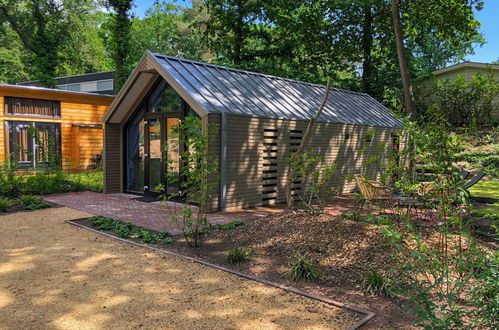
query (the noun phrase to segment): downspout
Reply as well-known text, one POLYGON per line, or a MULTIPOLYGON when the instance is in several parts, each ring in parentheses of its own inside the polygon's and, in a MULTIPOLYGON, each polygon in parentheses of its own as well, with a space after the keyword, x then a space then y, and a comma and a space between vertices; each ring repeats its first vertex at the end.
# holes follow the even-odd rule
POLYGON ((227 187, 227 113, 222 111, 221 118, 221 126, 220 159, 220 211, 225 211, 226 207, 227 187))

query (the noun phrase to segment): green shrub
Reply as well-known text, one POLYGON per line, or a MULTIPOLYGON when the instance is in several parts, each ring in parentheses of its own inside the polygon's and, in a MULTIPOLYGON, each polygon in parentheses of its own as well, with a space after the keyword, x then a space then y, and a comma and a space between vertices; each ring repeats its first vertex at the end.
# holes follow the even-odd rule
POLYGON ((112 230, 116 228, 116 227, 120 222, 121 221, 115 219, 97 216, 93 216, 88 220, 90 221, 92 226, 99 230, 112 230))
POLYGON ((322 279, 323 277, 322 273, 320 270, 310 258, 307 254, 300 254, 295 257, 293 262, 291 263, 289 273, 291 277, 294 281, 304 280, 305 281, 309 281, 317 279, 322 279))
POLYGON ((162 239, 162 243, 166 244, 170 244, 174 242, 174 239, 173 239, 169 237, 162 239))
POLYGON ((45 208, 50 207, 50 204, 46 203, 40 196, 28 195, 23 195, 18 199, 22 207, 26 210, 33 210, 45 208))
POLYGON ((377 296, 393 296, 392 292, 393 288, 392 281, 386 278, 376 270, 373 270, 366 273, 362 282, 361 285, 363 292, 368 295, 377 296))
POLYGON ((237 247, 230 250, 229 250, 225 258, 228 263, 233 264, 243 262, 249 260, 251 254, 251 250, 248 248, 241 247, 237 247))
POLYGON ((14 204, 13 200, 10 199, 6 197, 0 196, 0 212, 6 212, 8 211, 10 207, 12 207, 14 204))
POLYGON ((140 238, 143 243, 154 243, 158 241, 158 236, 153 234, 146 229, 141 227, 137 227, 135 234, 136 234, 138 238, 140 238))
POLYGON ((217 229, 222 230, 233 229, 242 226, 246 225, 245 224, 243 221, 235 220, 229 223, 224 223, 220 224, 212 225, 211 226, 217 229))
POLYGON ((171 235, 171 233, 167 231, 161 231, 163 232, 159 232, 157 235, 159 239, 164 239, 171 235))
POLYGON ((115 235, 121 238, 129 238, 132 232, 133 226, 131 223, 117 223, 115 226, 115 235))

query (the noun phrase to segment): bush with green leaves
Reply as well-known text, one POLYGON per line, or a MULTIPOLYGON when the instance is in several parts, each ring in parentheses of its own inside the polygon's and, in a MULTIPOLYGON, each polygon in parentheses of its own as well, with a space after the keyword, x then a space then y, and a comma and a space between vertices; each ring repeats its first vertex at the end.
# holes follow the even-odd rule
POLYGON ((99 230, 112 230, 116 228, 117 224, 119 224, 119 220, 114 219, 105 217, 98 216, 94 216, 90 218, 89 219, 89 220, 92 226, 99 230))
POLYGON ((119 222, 115 223, 115 234, 117 237, 124 238, 129 238, 132 233, 134 226, 130 223, 117 223, 119 222))
POLYGON ((49 206, 51 205, 44 201, 42 197, 38 196, 30 195, 22 195, 18 199, 22 207, 27 210, 33 210, 45 208, 51 207, 49 206))
POLYGON ((245 225, 246 224, 242 221, 238 220, 235 220, 228 223, 214 224, 210 224, 210 227, 214 229, 223 230, 227 230, 237 228, 245 225))
POLYGON ((430 93, 433 94, 433 101, 438 110, 443 114, 450 123, 454 125, 471 124, 487 124, 492 121, 491 114, 494 104, 494 100, 497 96, 499 92, 499 83, 492 73, 484 75, 478 73, 472 77, 469 81, 462 75, 457 75, 454 80, 438 80, 430 93))
POLYGON ((227 256, 226 254, 225 259, 228 263, 233 264, 244 262, 249 260, 250 258, 251 253, 251 249, 243 247, 236 247, 228 251, 227 256))
POLYGON ((361 285, 363 292, 368 295, 377 296, 393 296, 393 285, 391 280, 387 278, 377 270, 371 270, 364 274, 364 277, 361 285))
POLYGON ((332 180, 336 171, 337 164, 333 163, 328 165, 321 165, 323 158, 315 153, 313 149, 302 153, 293 153, 290 158, 290 169, 289 173, 292 183, 300 184, 300 189, 294 189, 294 195, 300 202, 303 210, 311 214, 317 215, 323 213, 326 202, 336 193, 332 188, 332 180))
MULTIPOLYGON (((388 243, 392 248, 395 266, 392 271, 400 276, 393 278, 394 292, 399 292, 408 298, 415 316, 415 325, 431 329, 472 328, 477 323, 485 328, 492 327, 490 314, 478 312, 495 310, 494 300, 488 299, 489 290, 480 301, 477 288, 485 286, 490 273, 480 260, 479 256, 486 254, 486 249, 480 246, 472 234, 468 219, 472 210, 468 192, 463 187, 462 170, 456 167, 456 155, 459 148, 456 141, 448 134, 450 125, 437 113, 433 113, 418 124, 406 121, 400 135, 405 147, 397 151, 400 162, 391 162, 382 175, 383 182, 392 182, 394 191, 398 191, 403 197, 398 200, 392 199, 391 217, 396 220, 391 224, 384 221, 374 221, 373 223, 382 225, 380 231, 386 238, 388 243), (421 193, 421 179, 432 182, 433 187, 429 191, 421 193)), ((371 283, 382 281, 378 276, 372 276, 371 283)))
MULTIPOLYGON (((186 148, 181 153, 180 174, 178 170, 178 164, 169 158, 166 165, 168 169, 166 175, 170 186, 175 186, 179 188, 169 192, 164 186, 160 185, 156 188, 163 192, 162 198, 164 207, 169 213, 171 221, 182 233, 189 246, 199 247, 201 236, 210 230, 207 220, 207 211, 213 196, 214 191, 218 184, 218 165, 215 155, 209 150, 209 131, 203 130, 201 118, 197 117, 186 117, 179 125, 172 127, 172 138, 179 140, 181 136, 186 148), (178 205, 177 200, 183 200, 182 204, 178 205), (171 199, 174 203, 168 203, 171 199)), ((164 153, 168 154, 168 149, 177 147, 166 144, 164 153)))
POLYGON ((152 233, 146 229, 138 226, 134 232, 134 236, 135 235, 144 243, 156 243, 158 240, 158 236, 152 233))
POLYGON ((316 265, 314 261, 306 254, 299 254, 295 256, 295 257, 292 263, 290 264, 290 268, 288 272, 293 281, 310 281, 324 278, 321 271, 316 265))
POLYGON ((1 196, 0 197, 0 212, 6 212, 15 204, 13 200, 7 197, 1 196))

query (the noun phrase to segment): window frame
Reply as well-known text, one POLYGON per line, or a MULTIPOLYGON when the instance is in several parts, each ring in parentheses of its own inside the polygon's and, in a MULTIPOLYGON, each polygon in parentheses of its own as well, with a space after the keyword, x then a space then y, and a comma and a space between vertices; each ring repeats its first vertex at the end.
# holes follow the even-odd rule
POLYGON ((60 119, 62 110, 61 101, 57 100, 42 99, 36 98, 31 98, 12 96, 4 96, 4 115, 9 116, 23 117, 46 118, 53 118, 60 119), (29 114, 13 113, 13 103, 14 99, 26 100, 35 101, 52 102, 53 105, 55 105, 57 115, 54 116, 37 114, 29 114))
MULTIPOLYGON (((17 155, 18 151, 18 145, 14 144, 17 142, 17 137, 15 129, 18 125, 26 125, 30 127, 30 129, 35 128, 39 125, 41 126, 50 127, 55 143, 54 148, 58 158, 57 161, 58 165, 62 165, 62 150, 61 145, 62 141, 61 132, 61 124, 57 122, 43 122, 31 121, 9 120, 4 120, 5 134, 5 140, 6 156, 12 154, 17 155)), ((43 165, 47 165, 47 162, 39 161, 37 159, 37 153, 38 149, 36 143, 35 138, 30 132, 29 143, 27 150, 29 160, 21 162, 17 159, 15 159, 16 163, 18 164, 20 169, 36 169, 43 168, 43 165)))

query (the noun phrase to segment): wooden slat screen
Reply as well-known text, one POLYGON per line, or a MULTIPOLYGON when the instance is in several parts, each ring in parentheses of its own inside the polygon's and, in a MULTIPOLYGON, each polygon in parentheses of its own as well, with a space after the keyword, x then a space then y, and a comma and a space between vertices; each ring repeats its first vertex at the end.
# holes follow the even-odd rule
POLYGON ((18 115, 36 116, 53 117, 60 117, 61 108, 60 101, 46 100, 26 98, 12 97, 5 97, 5 113, 9 114, 18 115))

